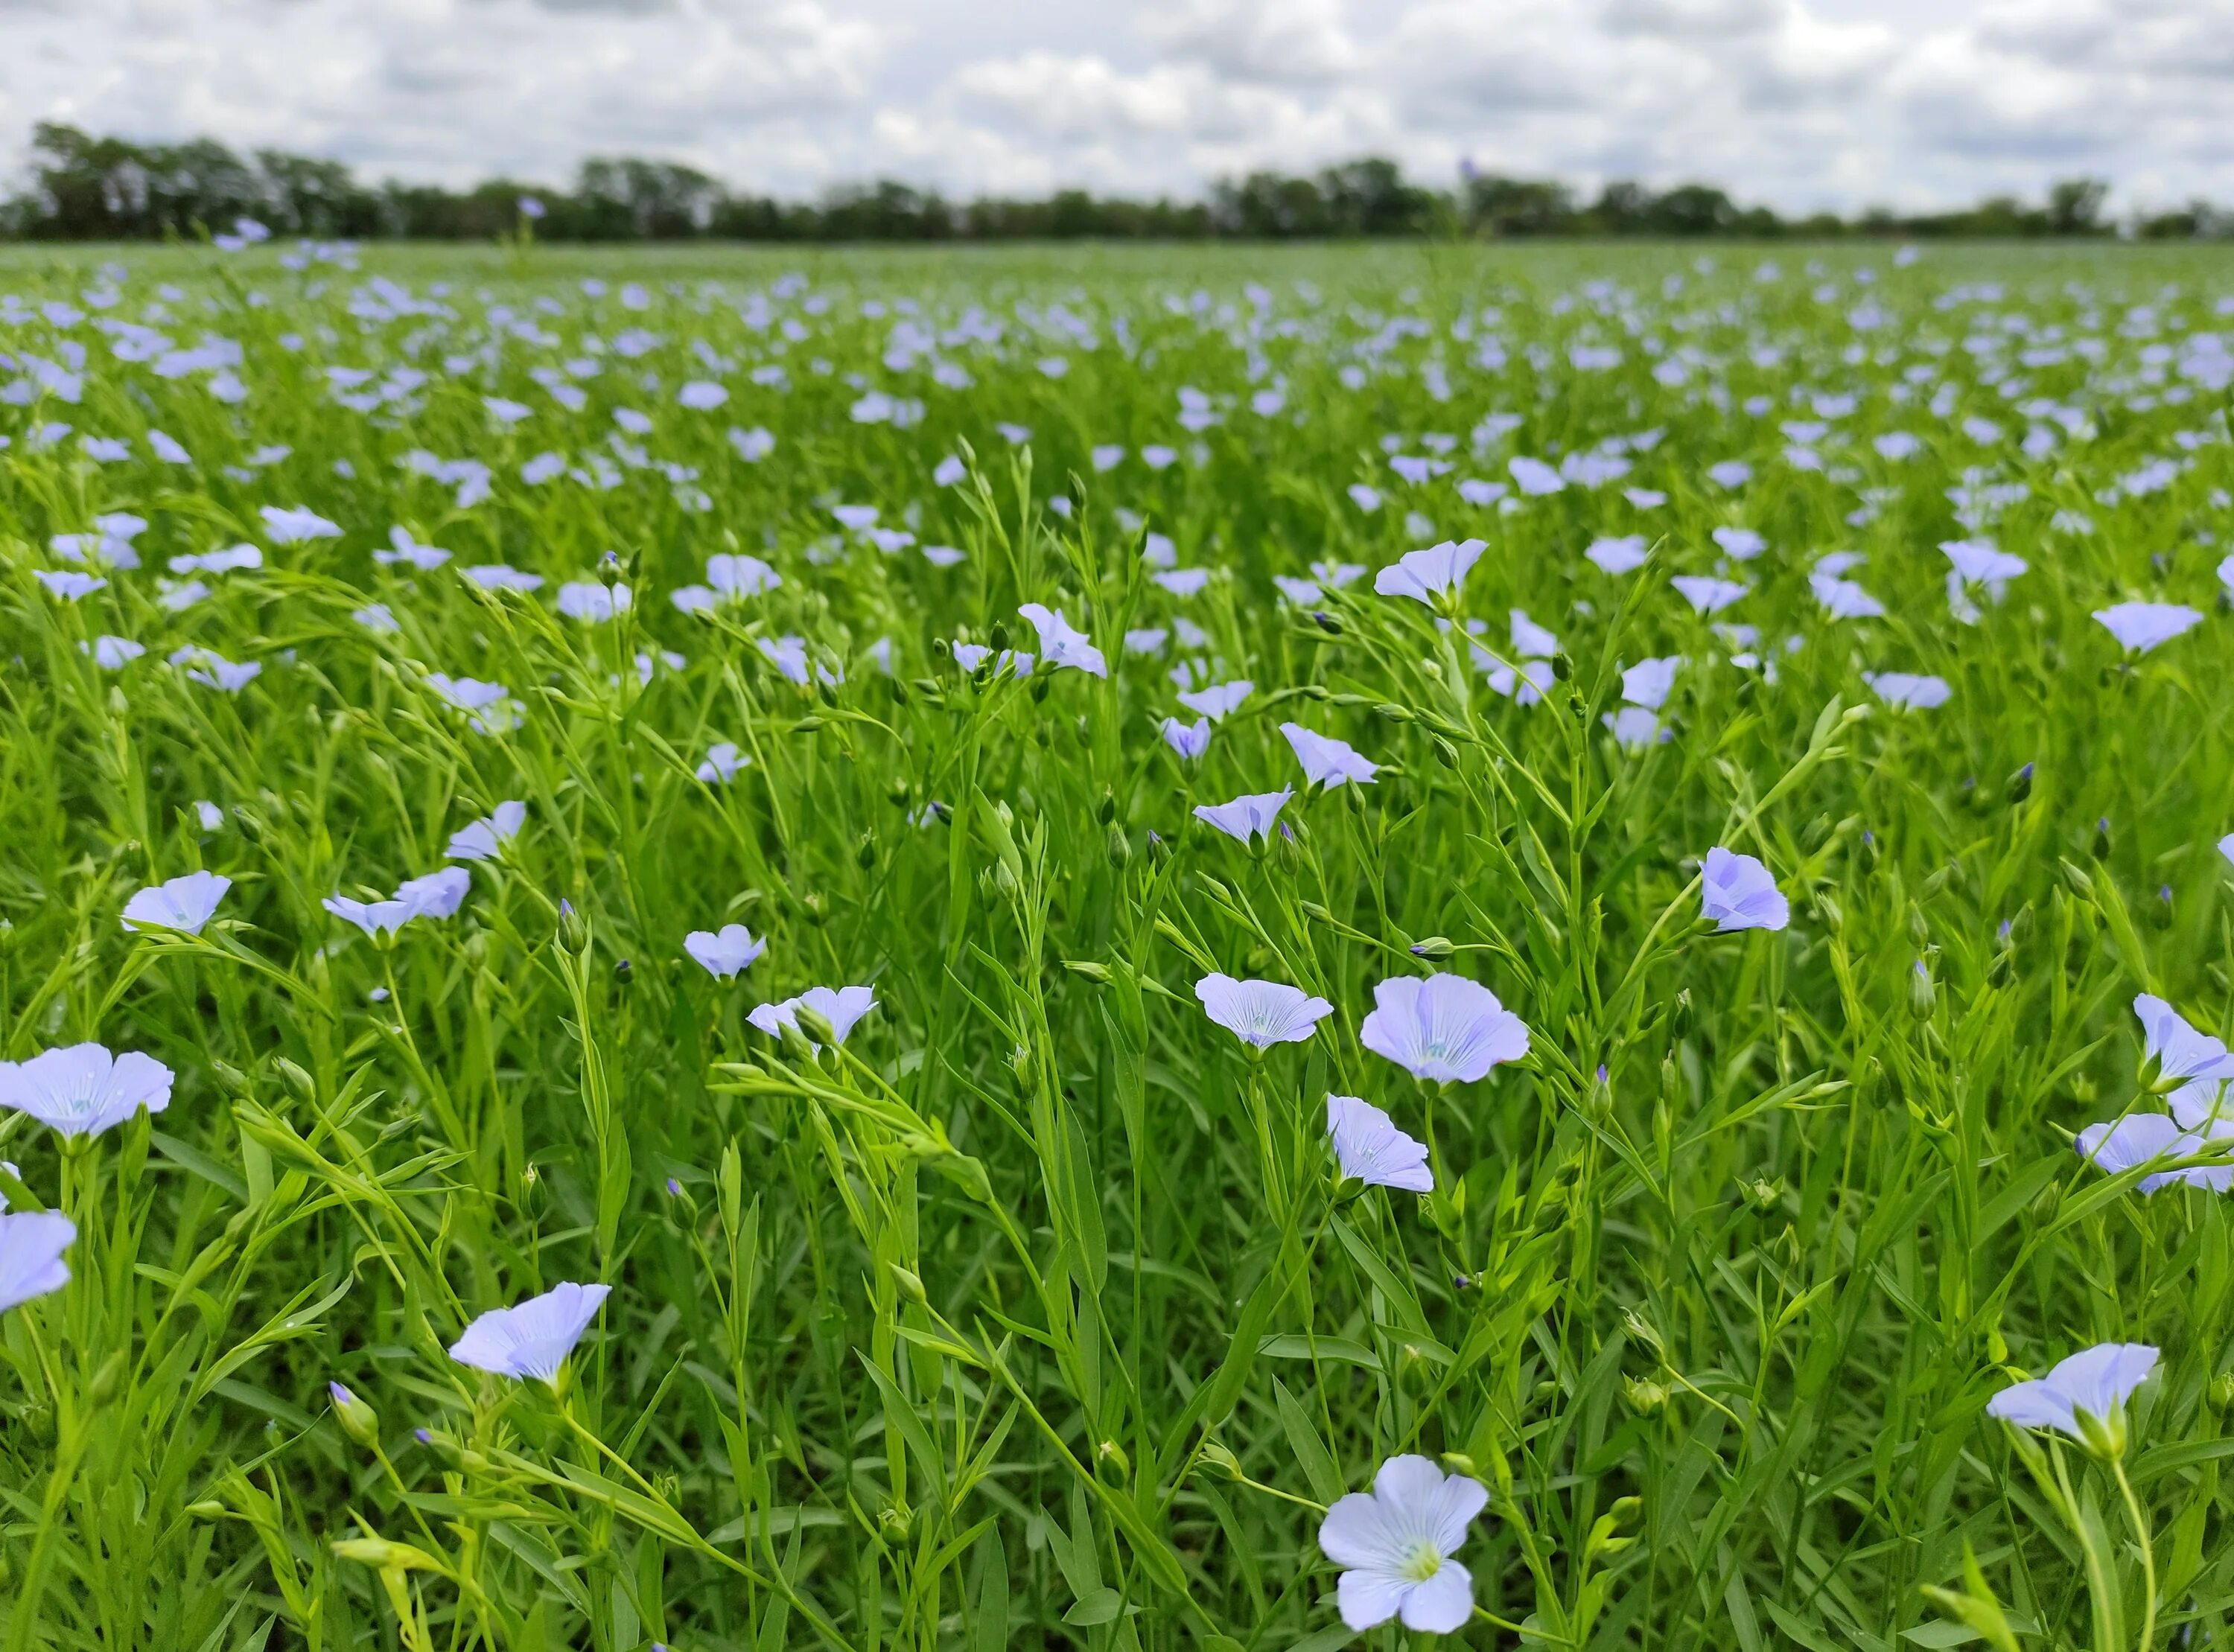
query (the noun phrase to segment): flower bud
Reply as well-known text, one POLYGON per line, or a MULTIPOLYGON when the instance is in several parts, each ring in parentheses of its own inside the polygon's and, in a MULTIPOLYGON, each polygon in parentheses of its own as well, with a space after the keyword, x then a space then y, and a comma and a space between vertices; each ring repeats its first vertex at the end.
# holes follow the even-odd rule
POLYGON ((1399 1380, 1402 1385, 1414 1393, 1424 1393, 1433 1387, 1435 1371, 1422 1348, 1415 1344, 1406 1343, 1399 1350, 1399 1380))
POLYGON ((1131 1478, 1132 1469, 1128 1456, 1114 1440, 1104 1440, 1095 1447, 1094 1464, 1097 1477, 1106 1484, 1120 1485, 1131 1478))
POLYGON ((120 1348, 112 1351, 98 1368, 87 1393, 89 1404, 95 1408, 105 1407, 114 1399, 123 1381, 126 1367, 125 1352, 120 1348))
POLYGON ((1129 864, 1133 853, 1128 834, 1121 826, 1112 824, 1107 832, 1107 856, 1111 866, 1120 870, 1129 864))
POLYGON ((558 907, 556 938, 561 949, 567 951, 578 953, 583 950, 588 939, 587 924, 568 899, 562 898, 558 907))
POLYGON ((1408 949, 1413 956, 1432 962, 1442 962, 1452 957, 1456 950, 1454 944, 1448 938, 1435 935, 1414 943, 1408 949))
POLYGON ((2110 826, 2107 818, 2100 818, 2097 822, 2094 834, 2090 848, 2091 858, 2099 862, 2106 861, 2111 854, 2112 846, 2110 826))
POLYGON ((1237 1482, 1244 1478, 1244 1469, 1238 1460, 1230 1450, 1214 1440, 1205 1440, 1199 1448, 1198 1456, 1203 1466, 1221 1479, 1237 1482))
POLYGON ((299 1100, 308 1102, 315 1098, 317 1087, 310 1074, 297 1063, 284 1056, 275 1058, 274 1067, 289 1090, 299 1100))
POLYGON ((377 1413, 343 1384, 334 1381, 328 1385, 336 1418, 346 1434, 359 1445, 369 1448, 376 1447, 380 1437, 377 1413))
POLYGON ((1912 1016, 1919 1022, 1927 1021, 1932 1016, 1936 1007, 1936 986, 1925 961, 1920 958, 1914 963, 1910 985, 1910 1008, 1912 1016))
POLYGON ((796 1011, 796 1020, 800 1029, 813 1044, 827 1046, 839 1042, 833 1026, 825 1014, 809 1005, 801 1004, 796 1011))
POLYGON ((896 1263, 887 1264, 887 1270, 901 1296, 911 1303, 923 1305, 928 1299, 921 1277, 913 1271, 896 1263))
POLYGON ((2028 761, 2009 776, 2006 787, 2007 800, 2012 807, 2021 806, 2029 799, 2033 787, 2035 764, 2028 761))
POLYGON ((1069 971, 1098 984, 1106 984, 1113 978, 1107 966, 1095 962, 1081 960, 1063 960, 1063 967, 1069 971))

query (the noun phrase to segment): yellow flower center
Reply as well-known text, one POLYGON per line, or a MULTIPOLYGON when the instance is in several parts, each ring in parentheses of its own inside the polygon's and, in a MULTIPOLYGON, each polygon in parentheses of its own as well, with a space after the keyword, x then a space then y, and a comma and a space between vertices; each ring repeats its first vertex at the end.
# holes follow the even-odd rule
POLYGON ((1421 1583, 1428 1581, 1439 1572, 1443 1564, 1443 1558, 1434 1546, 1423 1541, 1416 1542, 1408 1547, 1400 1569, 1401 1575, 1408 1582, 1421 1583))

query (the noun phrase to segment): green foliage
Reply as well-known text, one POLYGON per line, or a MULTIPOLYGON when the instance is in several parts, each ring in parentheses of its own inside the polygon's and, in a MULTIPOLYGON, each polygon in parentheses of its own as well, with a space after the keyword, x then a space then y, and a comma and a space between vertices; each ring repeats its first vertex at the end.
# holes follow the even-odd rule
MULTIPOLYGON (((1480 1479, 1469 1645, 1572 1649, 2091 1647, 2222 1642, 2234 1592, 2224 1461, 2234 1248, 2222 1198, 2085 1166, 2069 1133, 2139 1107, 2134 992, 2161 991, 2207 1031, 2234 1030, 2224 618, 2134 661, 2089 616, 2137 594, 2211 607, 2229 506, 2225 408, 2148 373, 2158 335, 2204 328, 2214 265, 2148 250, 2042 258, 1956 253, 1860 284, 1850 260, 1772 281, 1647 247, 1591 259, 1474 252, 830 260, 796 286, 757 259, 559 254, 368 256, 364 271, 140 256, 102 314, 239 343, 245 401, 88 346, 81 395, 0 408, 0 1055, 95 1039, 174 1069, 171 1103, 71 1151, 26 1116, 0 1119, 10 1206, 73 1216, 72 1283, 0 1317, 0 1634, 9 1649, 696 1649, 1333 1648, 1344 1644, 1319 1511, 1408 1451, 1480 1479), (1487 984, 1532 1029, 1531 1054, 1478 1083, 1427 1089, 1358 1041, 1376 983, 1440 969, 1487 984), (1503 696, 1430 609, 1350 583, 1297 604, 1271 584, 1325 558, 1381 568, 1434 534, 1488 539, 1455 612, 1500 653, 1516 607, 1559 635, 1539 704, 1503 696), (2119 1471, 1984 1418, 1994 1391, 2104 1339, 2161 1346, 2119 1471), (565 1279, 614 1288, 559 1386, 484 1376, 446 1355, 469 1321, 565 1279), (376 944, 321 907, 435 870, 453 832, 515 798, 527 824, 450 917, 376 944), (1435 1146, 1432 1198, 1342 1185, 1323 1137, 1329 1092, 1366 1097, 1435 1146), (1344 739, 1381 767, 1373 784, 1297 793, 1269 846, 1219 837, 1190 810, 1297 781, 1284 721, 1344 739), (1204 1017, 1193 985, 1210 970, 1288 982, 1336 1006, 1312 1039, 1253 1055, 1204 1017), (1652 428, 1624 481, 1475 508, 1452 483, 1652 428), (1793 905, 1782 932, 1707 933, 1695 863, 1716 844, 1761 858, 1793 905), (53 539, 120 510, 145 517, 134 569, 75 602, 41 587, 53 539), (1159 739, 1179 653, 1256 685, 1190 767, 1159 739), (1093 636, 1112 671, 960 669, 952 644, 1033 648, 1018 605, 1042 601, 1093 636), (1734 637, 1669 591, 1736 524, 1767 537, 1734 637), (1950 617, 1939 542, 1982 530, 2032 565, 1972 626, 1950 617), (234 884, 200 937, 124 930, 134 891, 206 865, 234 884), (754 1005, 856 983, 879 1002, 846 1041, 755 1029, 754 1005), (942 333, 981 305, 1005 330, 943 343, 966 386, 885 363, 903 297, 942 333), (2086 428, 2036 455, 1960 434, 2022 394, 2084 409, 2086 428), (1659 741, 1615 742, 1624 663, 1683 656, 1659 741), (1858 549, 1885 619, 1827 619, 1806 575, 1828 549, 1858 549), (781 587, 695 615, 668 599, 733 553, 767 558, 781 587), (167 560, 247 539, 265 556, 174 609, 156 582, 167 560), (2103 343, 2014 371, 1988 348, 1989 311, 2103 343), (1803 394, 1854 393, 1822 469, 1787 462, 1803 394), (483 733, 428 684, 432 670, 505 683, 519 715, 483 733), (769 944, 730 983, 687 957, 684 937, 737 921, 769 944), (951 569, 833 527, 844 502, 967 555, 951 569), (1871 703, 1863 669, 1941 675, 1950 702, 1906 715, 1871 703), (551 586, 622 579, 636 600, 603 624, 554 616, 551 586), (1453 433, 1453 476, 1406 488, 1382 447, 1453 433), (166 663, 182 646, 265 667, 235 694, 166 663), (1653 558, 1616 579, 1582 559, 1594 536, 1638 532, 1653 558), (1188 598, 1153 582, 1146 531, 1214 577, 1188 598), (1948 487, 2022 482, 1983 530, 1956 521, 1948 487), (428 375, 364 412, 328 368, 428 375), (412 453, 487 462, 490 495, 467 504, 412 453), (455 570, 499 561, 547 577, 539 594, 479 591, 455 570), (439 570, 375 563, 394 526, 455 555, 439 570), (281 544, 258 511, 302 505, 342 537, 281 544), (857 421, 870 385, 924 402, 919 424, 857 421), (1126 633, 1186 622, 1199 643, 1130 655, 1126 633), (677 387, 713 376, 732 392, 717 413, 678 407, 677 387), (584 360, 578 412, 530 372, 584 360), (1216 423, 1175 428, 1181 386, 1218 398, 1216 423), (2190 460, 2159 490, 2113 486, 2172 454, 2190 460), (748 759, 727 785, 697 778, 715 741, 748 759), (88 651, 104 635, 147 645, 116 672, 88 651), (132 459, 92 463, 77 435, 127 439, 132 459), (727 440, 731 423, 777 434, 756 462, 727 440), (609 443, 618 407, 648 410, 650 432, 609 443), (547 448, 584 479, 521 480, 547 448), (800 639, 803 684, 761 644, 800 639), (194 460, 149 461, 150 427, 194 460)), ((0 287, 84 306, 89 264, 11 262, 0 287)), ((29 313, 0 343, 57 362, 63 344, 29 313)))

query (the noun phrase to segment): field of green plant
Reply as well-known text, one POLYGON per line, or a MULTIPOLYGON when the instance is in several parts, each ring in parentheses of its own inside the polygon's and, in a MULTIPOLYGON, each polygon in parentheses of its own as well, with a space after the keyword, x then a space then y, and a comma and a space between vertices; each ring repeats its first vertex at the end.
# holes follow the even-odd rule
POLYGON ((2232 674, 2234 264, 2146 250, 1470 249, 911 256, 391 251, 256 241, 222 250, 7 255, 0 278, 0 1652, 552 1652, 1396 1648, 1436 1632, 1467 1646, 1728 1652, 2207 1647, 2234 1624, 2234 1056, 2232 674))

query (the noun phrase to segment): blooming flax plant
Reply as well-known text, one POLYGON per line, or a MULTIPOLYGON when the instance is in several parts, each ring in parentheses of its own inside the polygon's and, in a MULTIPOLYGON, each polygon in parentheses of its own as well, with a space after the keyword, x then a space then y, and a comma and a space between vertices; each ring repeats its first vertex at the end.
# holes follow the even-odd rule
POLYGON ((2206 1648, 2234 1642, 2228 1337, 2234 840, 2229 273, 2204 247, 1520 245, 920 254, 552 245, 507 195, 500 245, 438 252, 216 220, 209 241, 0 258, 0 1652, 730 1652, 1465 1646, 1586 1652, 2206 1648))

